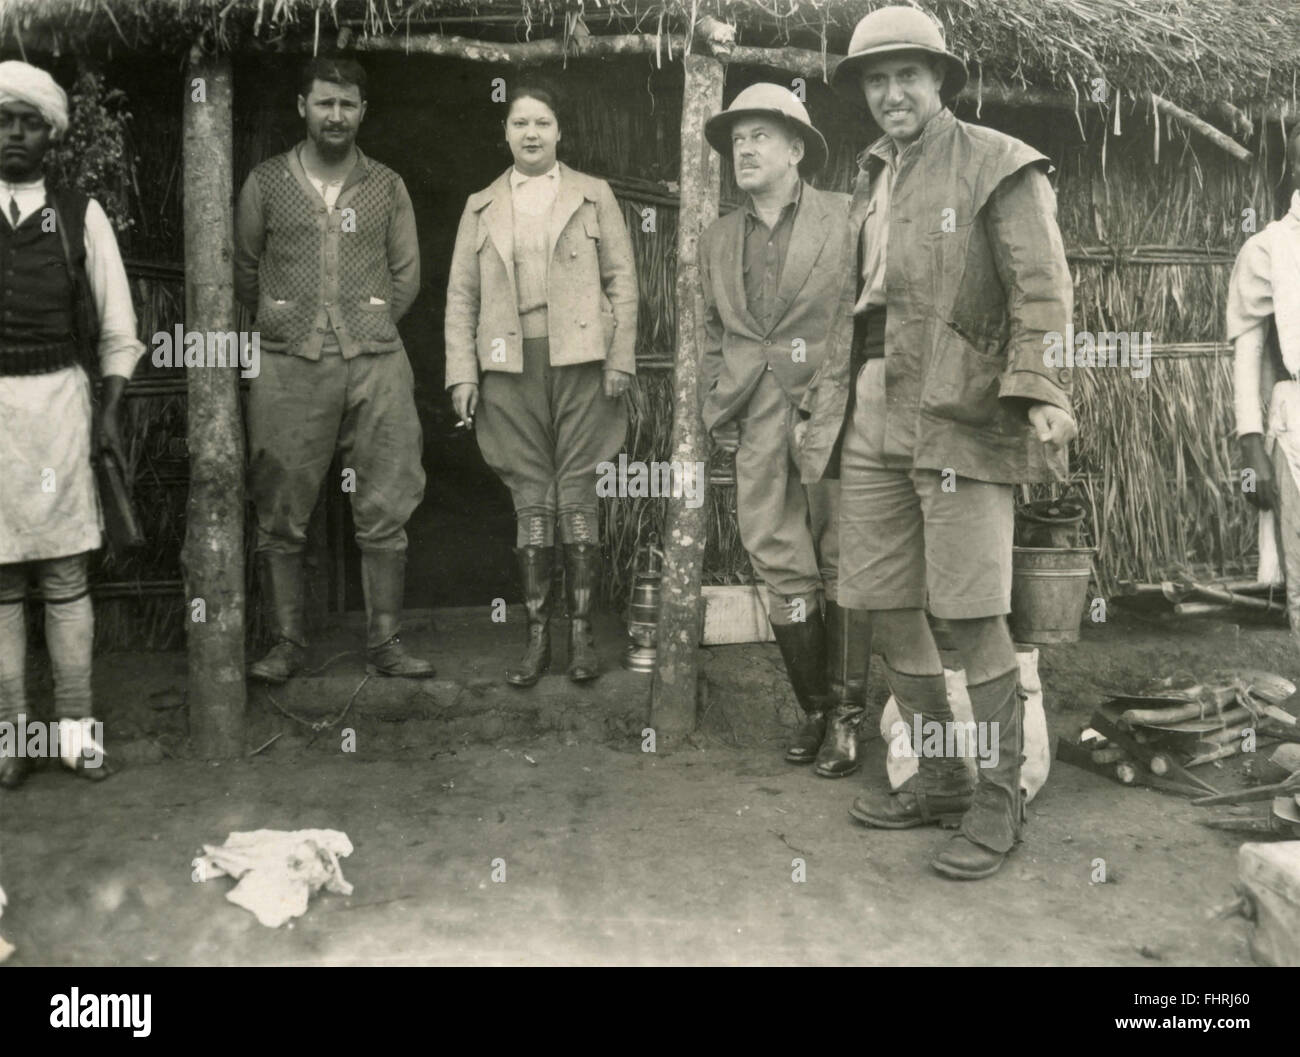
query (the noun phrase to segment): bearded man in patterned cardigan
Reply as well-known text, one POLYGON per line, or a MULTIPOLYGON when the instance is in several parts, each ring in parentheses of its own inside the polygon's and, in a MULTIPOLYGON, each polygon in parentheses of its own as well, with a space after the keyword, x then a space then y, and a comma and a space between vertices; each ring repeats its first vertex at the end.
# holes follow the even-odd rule
POLYGON ((407 541, 405 523, 422 498, 425 484, 413 376, 396 323, 411 306, 419 290, 419 255, 413 205, 397 173, 363 154, 354 142, 366 109, 366 71, 352 60, 317 58, 304 67, 297 104, 308 138, 257 166, 244 185, 237 208, 235 278, 238 299, 255 313, 263 357, 249 399, 250 488, 256 511, 260 574, 277 640, 269 653, 249 670, 251 678, 280 684, 301 669, 305 647, 302 554, 310 515, 336 449, 341 452, 362 561, 369 673, 423 678, 435 674, 432 665, 407 654, 399 639, 407 541))

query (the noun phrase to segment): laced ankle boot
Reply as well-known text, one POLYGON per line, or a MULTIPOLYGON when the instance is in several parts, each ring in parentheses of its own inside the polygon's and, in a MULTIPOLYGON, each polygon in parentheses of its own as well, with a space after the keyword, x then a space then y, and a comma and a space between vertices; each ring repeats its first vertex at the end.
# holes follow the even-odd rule
POLYGON ((527 640, 524 653, 518 665, 509 669, 506 674, 507 683, 518 687, 532 687, 549 668, 551 657, 550 621, 552 610, 554 555, 554 546, 530 546, 518 547, 515 552, 519 565, 527 614, 527 640))
MULTIPOLYGON (((849 812, 857 820, 877 828, 903 829, 932 824, 956 827, 971 804, 971 781, 964 761, 961 757, 932 756, 919 752, 917 774, 896 791, 866 794, 856 799, 849 812)), ((913 741, 917 719, 946 725, 954 720, 947 700, 946 683, 944 675, 912 675, 896 672, 886 665, 885 671, 905 729, 901 736, 913 741)), ((895 742, 891 736, 890 751, 895 742)))

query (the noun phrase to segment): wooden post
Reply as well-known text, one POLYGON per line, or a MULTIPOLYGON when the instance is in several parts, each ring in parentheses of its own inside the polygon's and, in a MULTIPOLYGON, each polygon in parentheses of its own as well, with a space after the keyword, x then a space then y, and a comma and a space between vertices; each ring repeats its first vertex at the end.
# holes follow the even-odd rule
MULTIPOLYGON (((190 731, 196 752, 207 758, 233 757, 242 754, 245 700, 244 641, 245 617, 244 566, 244 448, 236 362, 233 366, 194 366, 187 369, 190 474, 186 537, 181 557, 185 581, 190 731)), ((186 331, 204 334, 234 331, 232 180, 232 77, 229 57, 205 54, 196 44, 190 53, 184 87, 183 130, 183 196, 186 267, 186 331)))
MULTIPOLYGON (((698 337, 703 324, 703 306, 699 283, 698 244, 703 229, 717 217, 720 193, 720 159, 703 138, 704 121, 722 108, 723 65, 713 57, 686 55, 681 122, 680 200, 676 289, 677 323, 671 460, 684 469, 697 466, 706 481, 707 440, 700 415, 698 337)), ((658 745, 669 744, 694 730, 696 718, 697 659, 702 621, 700 583, 706 537, 706 505, 691 508, 683 495, 668 500, 656 669, 651 698, 651 721, 658 745)))

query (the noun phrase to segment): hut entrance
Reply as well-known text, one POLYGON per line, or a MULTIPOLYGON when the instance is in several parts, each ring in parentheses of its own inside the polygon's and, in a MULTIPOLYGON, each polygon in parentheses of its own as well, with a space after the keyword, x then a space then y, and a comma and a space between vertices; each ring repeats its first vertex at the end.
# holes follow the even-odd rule
MULTIPOLYGON (((511 66, 386 52, 360 56, 368 74, 368 111, 358 139, 361 150, 400 173, 413 200, 421 249, 421 293, 400 327, 415 375, 417 404, 424 433, 425 499, 408 524, 407 608, 489 605, 496 598, 519 600, 513 553, 514 521, 510 494, 483 461, 473 435, 459 428, 444 386, 445 357, 443 329, 447 280, 457 228, 468 196, 486 186, 512 163, 502 130, 504 111, 499 88, 524 74, 511 66)), ((649 459, 664 456, 672 401, 666 387, 672 351, 669 309, 676 230, 676 203, 656 181, 677 179, 681 70, 655 70, 642 60, 626 64, 586 60, 530 68, 559 86, 569 103, 561 125, 560 161, 611 181, 635 230, 642 298, 637 357, 645 396, 633 404, 627 449, 649 459), (647 204, 661 211, 647 235, 640 219, 647 204)), ((303 127, 294 107, 297 64, 254 54, 236 61, 236 187, 257 162, 298 142, 303 127)), ((328 479, 312 535, 318 575, 316 598, 328 598, 328 610, 363 608, 359 563, 346 497, 328 484, 339 480, 338 465, 328 479)), ((613 556, 612 570, 628 569, 641 530, 651 528, 641 499, 607 506, 604 533, 613 556)), ((618 593, 616 583, 605 585, 610 598, 618 593)))
MULTIPOLYGON (((509 493, 484 463, 473 435, 459 428, 444 388, 445 361, 443 327, 446 285, 456 230, 467 197, 501 172, 511 160, 500 133, 501 107, 491 101, 490 79, 503 73, 476 63, 387 55, 364 57, 368 78, 368 111, 357 143, 366 154, 392 168, 404 179, 414 205, 421 249, 421 292, 400 327, 415 377, 415 396, 423 433, 423 462, 427 480, 425 498, 408 523, 407 608, 489 605, 495 597, 513 599, 517 590, 513 568, 514 521, 509 493)), ((255 60, 240 64, 235 98, 255 100, 236 186, 257 162, 299 141, 303 126, 294 109, 296 64, 255 60)), ((341 466, 335 466, 326 483, 311 533, 318 578, 317 597, 327 596, 330 610, 363 608, 359 555, 346 496, 335 486, 341 466)))
MULTIPOLYGON (((372 105, 360 138, 362 148, 400 173, 407 185, 415 210, 421 249, 421 293, 401 327, 416 379, 416 399, 424 435, 425 499, 408 524, 407 608, 490 605, 494 597, 515 600, 518 589, 514 572, 514 517, 509 493, 483 461, 473 433, 459 427, 445 388, 444 318, 446 289, 456 232, 467 197, 490 182, 511 160, 501 134, 501 106, 491 101, 491 78, 505 73, 476 63, 391 55, 362 57, 368 72, 372 105)), ((362 606, 356 549, 349 536, 349 609, 362 606)))

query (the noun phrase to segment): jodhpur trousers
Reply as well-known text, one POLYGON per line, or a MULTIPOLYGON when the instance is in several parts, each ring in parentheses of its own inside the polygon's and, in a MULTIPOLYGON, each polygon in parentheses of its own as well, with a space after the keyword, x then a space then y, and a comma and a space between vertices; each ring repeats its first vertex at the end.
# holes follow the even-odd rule
POLYGON ((479 407, 475 424, 479 447, 488 465, 510 489, 517 518, 542 517, 554 520, 557 515, 585 513, 594 527, 598 506, 596 488, 598 463, 612 459, 623 445, 627 426, 626 401, 604 396, 602 362, 556 367, 550 365, 548 339, 523 339, 523 374, 488 371, 482 375, 479 407))
POLYGON ((250 458, 250 490, 257 514, 257 550, 291 554, 303 550, 309 520, 336 449, 342 454, 343 479, 325 484, 349 492, 358 545, 363 551, 406 550, 406 521, 424 496, 425 476, 421 463, 422 437, 414 400, 414 376, 404 352, 363 355, 347 360, 335 351, 316 361, 274 352, 263 355, 260 375, 253 380, 248 407, 250 458))

